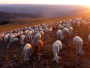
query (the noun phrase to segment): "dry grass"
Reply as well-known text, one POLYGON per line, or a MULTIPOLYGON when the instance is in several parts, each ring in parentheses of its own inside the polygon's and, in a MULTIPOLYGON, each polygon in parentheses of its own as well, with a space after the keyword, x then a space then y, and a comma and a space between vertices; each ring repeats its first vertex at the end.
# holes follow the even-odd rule
POLYGON ((62 20, 73 19, 71 18, 82 17, 86 15, 85 13, 84 15, 80 15, 72 16, 65 17, 55 18, 44 18, 30 19, 11 19, 12 23, 10 24, 8 24, 0 26, 0 32, 5 31, 11 31, 12 29, 19 28, 19 29, 23 27, 30 26, 38 24, 46 23, 55 22, 53 21, 57 22, 62 20))
MULTIPOLYGON (((83 56, 79 57, 75 54, 75 48, 72 48, 72 38, 70 39, 71 41, 68 41, 68 45, 71 46, 66 49, 65 48, 66 44, 67 45, 65 41, 63 44, 63 49, 61 50, 59 56, 63 59, 61 59, 59 64, 56 64, 54 60, 53 62, 52 60, 54 56, 53 57, 52 46, 54 42, 55 42, 57 38, 56 37, 56 33, 57 29, 54 31, 49 33, 45 33, 45 36, 43 40, 44 44, 44 47, 42 51, 40 52, 44 55, 41 56, 41 60, 39 61, 35 61, 33 67, 38 68, 61 68, 59 67, 66 68, 76 68, 76 59, 78 58, 81 60, 77 62, 80 62, 81 67, 79 68, 90 68, 90 52, 89 54, 90 50, 90 46, 86 47, 87 46, 83 46, 83 51, 84 49, 85 53, 83 56), (45 63, 39 64, 43 61, 48 61, 45 63)), ((24 59, 23 52, 23 47, 19 44, 15 46, 17 47, 13 47, 11 50, 7 51, 6 46, 8 45, 2 42, 1 44, 0 42, 0 66, 2 66, 2 68, 12 68, 12 66, 16 66, 15 65, 17 66, 13 68, 27 68, 26 67, 30 68, 30 66, 25 64, 23 60, 24 59)), ((43 18, 39 19, 27 19, 21 20, 23 19, 19 20, 21 19, 12 20, 13 22, 17 22, 16 23, 8 24, 9 25, 0 26, 0 30, 1 32, 3 31, 7 31, 11 30, 15 28, 20 28, 25 26, 29 26, 41 23, 46 23, 56 21, 60 21, 60 20, 73 18, 75 16, 69 16, 71 17, 56 18, 52 18, 48 19, 50 18, 41 19, 43 18), (22 24, 23 22, 23 26, 22 24)), ((80 29, 74 28, 74 35, 76 35, 80 36, 83 40, 85 44, 87 42, 87 38, 90 31, 90 30, 79 28, 80 29)))

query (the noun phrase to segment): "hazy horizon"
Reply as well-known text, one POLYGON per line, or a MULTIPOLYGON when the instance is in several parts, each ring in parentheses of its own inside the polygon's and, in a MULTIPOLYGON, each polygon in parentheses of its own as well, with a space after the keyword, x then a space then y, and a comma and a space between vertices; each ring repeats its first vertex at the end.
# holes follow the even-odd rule
POLYGON ((0 6, 9 5, 38 5, 51 6, 83 6, 87 8, 90 8, 90 6, 88 5, 78 5, 72 4, 74 5, 70 4, 0 4, 0 6))

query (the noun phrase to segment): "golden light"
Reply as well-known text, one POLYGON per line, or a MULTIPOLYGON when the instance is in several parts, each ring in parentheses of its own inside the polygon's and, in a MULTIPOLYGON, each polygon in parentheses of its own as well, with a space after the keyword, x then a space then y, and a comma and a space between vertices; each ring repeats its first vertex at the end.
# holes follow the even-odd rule
POLYGON ((89 5, 90 7, 90 3, 89 0, 0 0, 0 4, 49 4, 62 5, 64 4, 69 5, 89 5))

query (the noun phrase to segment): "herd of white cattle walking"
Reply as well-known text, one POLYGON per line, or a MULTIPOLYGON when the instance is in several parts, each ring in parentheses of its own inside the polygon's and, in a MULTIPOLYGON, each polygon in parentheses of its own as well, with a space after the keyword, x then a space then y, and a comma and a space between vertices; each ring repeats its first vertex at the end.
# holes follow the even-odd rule
MULTIPOLYGON (((29 56, 32 56, 31 49, 32 51, 32 45, 34 45, 34 48, 35 54, 38 58, 39 61, 40 59, 40 51, 43 47, 43 43, 42 38, 43 40, 46 32, 48 35, 48 32, 53 32, 53 30, 57 28, 58 29, 56 33, 57 37, 57 41, 56 39, 55 43, 53 43, 52 50, 54 54, 54 59, 52 59, 56 61, 56 63, 59 63, 59 59, 61 59, 58 55, 60 50, 61 50, 63 46, 61 41, 64 39, 70 38, 73 34, 73 30, 75 26, 75 28, 81 28, 79 27, 86 28, 88 27, 89 29, 89 23, 90 25, 89 21, 88 24, 84 19, 80 18, 75 18, 73 19, 64 20, 57 22, 45 23, 32 26, 21 28, 23 29, 15 29, 11 31, 3 32, 0 33, 0 42, 8 43, 7 44, 7 49, 9 49, 11 47, 16 46, 17 42, 18 43, 22 44, 20 45, 23 46, 24 60, 24 61, 28 61, 30 59, 29 56)), ((83 39, 78 36, 75 36, 72 41, 73 43, 73 48, 75 45, 76 49, 76 54, 80 54, 81 55, 85 53, 82 48, 83 46, 83 39)), ((89 43, 90 39, 90 35, 88 35, 88 42, 86 43, 89 43)), ((85 18, 88 19, 88 18, 89 17, 85 18)))

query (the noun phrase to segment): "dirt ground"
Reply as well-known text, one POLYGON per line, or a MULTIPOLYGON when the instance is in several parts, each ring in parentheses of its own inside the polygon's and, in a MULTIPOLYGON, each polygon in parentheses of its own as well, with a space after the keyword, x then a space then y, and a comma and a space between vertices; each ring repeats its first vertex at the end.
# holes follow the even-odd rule
MULTIPOLYGON (((56 64, 54 60, 53 62, 52 60, 54 57, 52 50, 52 46, 53 44, 57 39, 56 33, 58 29, 56 29, 52 32, 48 33, 45 33, 44 40, 43 38, 44 45, 43 49, 39 52, 42 54, 41 59, 40 61, 35 60, 33 63, 34 64, 27 64, 23 61, 24 57, 23 52, 23 48, 20 44, 19 42, 15 47, 13 47, 8 50, 7 49, 6 47, 8 43, 4 44, 6 43, 1 42, 0 45, 0 68, 90 68, 90 47, 89 43, 88 45, 86 44, 88 39, 87 38, 90 32, 90 30, 85 28, 84 29, 80 28, 74 28, 74 30, 72 38, 69 38, 68 41, 63 41, 63 47, 59 54, 60 58, 61 56, 60 63, 58 64, 56 64), (76 55, 76 49, 71 46, 73 46, 72 41, 73 37, 77 35, 80 36, 83 40, 84 44, 83 45, 83 49, 85 52, 85 54, 81 56, 80 55, 76 55)), ((33 49, 32 52, 33 54, 33 49)))

